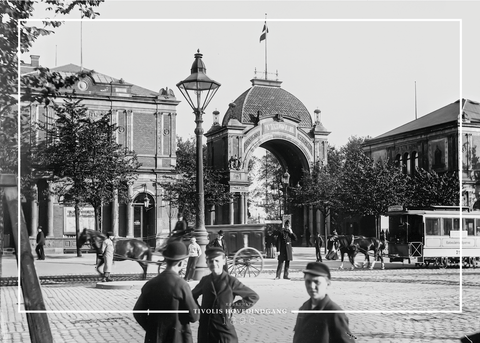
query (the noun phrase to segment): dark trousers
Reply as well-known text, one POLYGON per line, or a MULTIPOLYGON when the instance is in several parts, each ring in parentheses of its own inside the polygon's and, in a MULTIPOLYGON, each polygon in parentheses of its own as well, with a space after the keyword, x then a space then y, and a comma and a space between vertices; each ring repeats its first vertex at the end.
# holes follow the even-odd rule
POLYGON ((37 254, 37 256, 39 260, 43 260, 45 259, 44 246, 39 244, 40 245, 37 245, 35 250, 37 254))
POLYGON ((279 258, 277 267, 276 276, 278 278, 280 278, 282 268, 285 263, 284 272, 284 278, 288 278, 289 272, 289 270, 290 260, 286 260, 280 259, 279 258))
POLYGON ((321 247, 317 246, 315 246, 316 254, 316 258, 317 262, 323 262, 322 260, 321 251, 321 247))
POLYGON ((193 278, 196 265, 199 258, 198 256, 194 257, 189 257, 188 260, 186 269, 186 273, 184 279, 186 280, 190 280, 193 278))

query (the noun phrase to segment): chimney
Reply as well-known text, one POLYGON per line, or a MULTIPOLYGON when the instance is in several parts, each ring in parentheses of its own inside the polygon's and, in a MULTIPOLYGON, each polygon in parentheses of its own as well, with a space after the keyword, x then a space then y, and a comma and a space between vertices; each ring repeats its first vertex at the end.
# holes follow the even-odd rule
POLYGON ((38 67, 40 67, 39 62, 39 60, 40 56, 38 55, 30 55, 31 61, 31 66, 35 68, 38 67))

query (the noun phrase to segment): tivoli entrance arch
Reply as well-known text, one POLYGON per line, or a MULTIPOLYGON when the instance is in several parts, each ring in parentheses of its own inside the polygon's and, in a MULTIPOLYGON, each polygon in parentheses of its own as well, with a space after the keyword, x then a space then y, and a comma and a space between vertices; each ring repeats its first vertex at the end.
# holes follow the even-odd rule
MULTIPOLYGON (((278 159, 284 171, 288 169, 290 176, 289 186, 296 186, 302 176, 302 170, 309 170, 315 162, 327 163, 327 137, 329 133, 321 123, 319 110, 315 110, 316 121, 312 121, 312 117, 304 105, 293 95, 281 88, 281 81, 255 78, 251 80, 252 86, 231 103, 220 123, 218 110, 214 112, 214 123, 207 133, 207 165, 212 166, 216 169, 228 170, 228 182, 231 192, 236 194, 234 201, 228 205, 219 206, 212 211, 208 211, 206 223, 211 225, 228 224, 247 224, 249 187, 248 166, 255 150, 260 147, 267 149, 278 159)), ((309 227, 312 233, 320 231, 324 235, 323 221, 320 212, 316 213, 310 208, 287 206, 287 213, 292 215, 292 228, 299 238, 304 234, 305 226, 309 227)))

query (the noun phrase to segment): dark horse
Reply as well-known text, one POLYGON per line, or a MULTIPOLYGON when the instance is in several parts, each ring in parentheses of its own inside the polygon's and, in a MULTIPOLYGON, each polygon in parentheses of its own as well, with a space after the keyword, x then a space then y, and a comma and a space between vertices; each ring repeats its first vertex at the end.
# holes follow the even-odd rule
POLYGON ((333 250, 340 251, 341 259, 341 264, 339 268, 343 270, 344 255, 346 252, 352 265, 351 269, 357 267, 354 260, 356 255, 359 253, 363 253, 367 262, 372 270, 378 257, 381 261, 381 269, 384 269, 384 263, 382 255, 382 252, 385 248, 385 244, 376 238, 370 237, 347 235, 336 235, 329 237, 327 244, 327 249, 329 252, 333 250), (370 264, 369 251, 373 251, 374 255, 374 260, 372 264, 370 264))
MULTIPOLYGON (((116 239, 114 242, 114 261, 123 261, 129 259, 137 261, 143 270, 143 279, 146 279, 148 265, 152 258, 152 254, 149 246, 144 242, 138 239, 116 239)), ((102 244, 106 237, 105 235, 97 231, 88 229, 84 229, 80 234, 78 243, 80 247, 89 242, 96 252, 98 257, 101 252, 102 244)))

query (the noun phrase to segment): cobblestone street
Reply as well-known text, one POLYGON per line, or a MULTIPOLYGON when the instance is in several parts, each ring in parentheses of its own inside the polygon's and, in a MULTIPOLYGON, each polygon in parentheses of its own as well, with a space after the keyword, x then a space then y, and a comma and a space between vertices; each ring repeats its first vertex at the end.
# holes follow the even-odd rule
MULTIPOLYGON (((457 342, 462 335, 480 331, 480 286, 480 269, 463 269, 462 294, 459 287, 460 269, 396 269, 385 270, 332 271, 333 282, 329 292, 330 296, 348 312, 352 332, 360 342, 457 342), (460 312, 460 300, 463 304, 460 312)), ((139 287, 131 289, 98 289, 93 282, 65 285, 43 285, 42 289, 55 342, 143 342, 143 331, 135 322, 130 312, 139 294, 142 282, 138 281, 139 287)), ((301 272, 292 273, 292 281, 284 280, 275 281, 267 271, 258 278, 241 280, 259 293, 260 301, 252 308, 262 313, 241 314, 235 317, 240 342, 291 342, 296 314, 290 311, 298 309, 307 298, 301 272)), ((2 342, 30 342, 25 314, 18 314, 17 287, 1 287, 1 306, 2 310, 1 331, 2 342)), ((197 324, 192 324, 192 329, 196 337, 197 324)))

